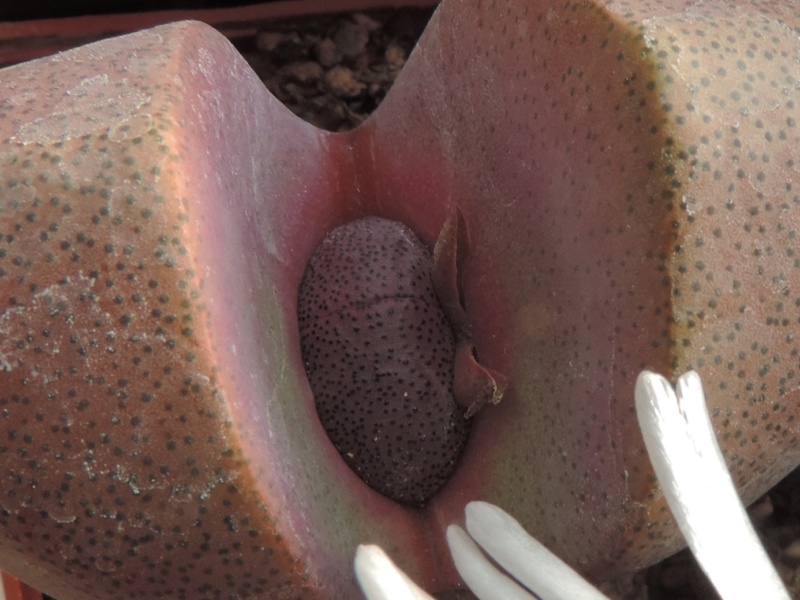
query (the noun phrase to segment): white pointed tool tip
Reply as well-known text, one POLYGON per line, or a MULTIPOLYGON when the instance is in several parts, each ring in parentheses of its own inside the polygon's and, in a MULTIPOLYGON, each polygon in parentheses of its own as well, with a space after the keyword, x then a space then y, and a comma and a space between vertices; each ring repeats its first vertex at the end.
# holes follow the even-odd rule
POLYGON ((373 545, 360 545, 356 551, 354 564, 357 580, 367 600, 435 600, 413 583, 393 562, 380 547, 373 545))
POLYGON ((674 392, 666 378, 644 371, 637 380, 635 393, 638 418, 649 456, 669 506, 698 561, 724 600, 750 599, 755 597, 788 600, 789 596, 750 524, 719 449, 707 409, 699 375, 692 371, 680 377, 674 392))
POLYGON ((447 529, 446 538, 457 570, 466 584, 479 600, 492 600, 496 599, 511 600, 536 600, 536 598, 516 582, 495 567, 481 551, 470 536, 462 529, 456 525, 450 525, 447 529))
POLYGON ((525 587, 546 600, 609 600, 605 596, 550 550, 525 531, 521 524, 499 507, 485 502, 472 502, 465 508, 467 529, 472 536, 495 561, 525 587))

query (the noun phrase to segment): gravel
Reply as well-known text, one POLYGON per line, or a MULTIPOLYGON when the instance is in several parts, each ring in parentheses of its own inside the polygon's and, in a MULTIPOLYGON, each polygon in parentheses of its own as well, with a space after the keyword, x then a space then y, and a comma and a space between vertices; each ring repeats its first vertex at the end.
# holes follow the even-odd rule
POLYGON ((327 131, 348 131, 359 125, 379 104, 401 70, 417 39, 432 13, 432 9, 402 9, 301 18, 276 22, 269 30, 262 30, 253 38, 237 44, 238 48, 274 95, 300 117, 327 131))

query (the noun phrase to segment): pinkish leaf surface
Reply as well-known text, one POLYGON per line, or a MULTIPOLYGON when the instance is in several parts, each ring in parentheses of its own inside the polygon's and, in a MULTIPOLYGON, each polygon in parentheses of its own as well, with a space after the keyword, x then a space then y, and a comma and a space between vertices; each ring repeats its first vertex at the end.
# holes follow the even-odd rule
POLYGON ((444 544, 444 530, 476 498, 498 504, 563 559, 597 580, 647 564, 677 549, 681 542, 648 463, 633 411, 633 383, 642 368, 670 374, 699 370, 723 451, 746 501, 752 500, 798 463, 796 364, 798 187, 797 8, 790 4, 740 1, 585 2, 445 0, 381 108, 358 130, 346 135, 326 134, 299 121, 274 99, 222 36, 197 23, 176 24, 108 41, 0 72, 0 407, 4 436, 0 448, 0 565, 58 598, 197 597, 353 598, 357 593, 349 565, 357 543, 379 543, 412 578, 434 592, 459 585, 444 544), (376 215, 404 222, 431 248, 455 206, 469 231, 469 253, 457 275, 477 357, 509 380, 502 403, 476 414, 463 458, 449 482, 423 511, 401 507, 371 490, 347 468, 320 426, 300 356, 296 314, 297 290, 310 253, 329 230, 361 216, 376 215))

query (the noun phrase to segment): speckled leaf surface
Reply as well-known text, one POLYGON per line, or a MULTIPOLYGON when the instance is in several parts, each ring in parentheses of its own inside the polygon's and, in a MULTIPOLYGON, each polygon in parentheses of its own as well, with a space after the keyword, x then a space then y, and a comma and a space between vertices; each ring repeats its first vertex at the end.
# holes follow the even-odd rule
POLYGON ((560 555, 596 579, 641 566, 680 546, 678 535, 652 477, 633 413, 633 382, 642 367, 673 375, 694 367, 701 372, 723 449, 748 501, 796 465, 797 271, 797 75, 800 62, 796 10, 791 4, 763 2, 560 3, 447 1, 438 10, 400 78, 376 114, 349 135, 326 134, 299 121, 275 101, 222 36, 199 24, 175 24, 0 71, 0 497, 0 565, 59 598, 351 598, 356 596, 350 565, 357 542, 379 542, 412 576, 433 591, 458 584, 443 544, 445 525, 461 519, 464 503, 477 498, 497 503, 560 555), (323 433, 302 368, 296 318, 297 291, 307 260, 326 232, 361 215, 377 215, 405 222, 431 247, 455 202, 469 232, 470 250, 458 268, 479 359, 509 380, 503 401, 476 414, 468 447, 450 483, 422 510, 407 509, 381 497, 350 472, 323 433))
POLYGON ((633 410, 633 380, 643 367, 674 376, 692 367, 700 370, 726 457, 747 502, 755 498, 797 464, 796 388, 798 303, 795 237, 798 224, 797 167, 797 70, 800 58, 795 7, 781 3, 513 3, 470 2, 443 6, 427 30, 422 49, 363 133, 380 152, 375 162, 385 186, 377 195, 413 196, 402 180, 417 152, 446 157, 436 178, 448 182, 444 194, 459 205, 469 228, 473 254, 464 261, 463 284, 479 357, 508 377, 509 387, 500 406, 479 416, 460 471, 439 499, 446 514, 460 505, 466 493, 508 508, 537 537, 589 574, 599 578, 657 560, 681 544, 646 460, 633 410))
POLYGON ((352 184, 342 179, 334 141, 294 117, 271 96, 227 41, 211 29, 196 23, 163 28, 95 45, 2 72, 2 180, 1 381, 3 566, 58 598, 187 597, 348 598, 356 594, 349 565, 354 544, 368 536, 387 544, 408 526, 402 519, 381 525, 362 516, 370 505, 390 504, 378 496, 332 494, 329 489, 357 479, 343 466, 328 459, 329 447, 310 404, 297 349, 295 303, 302 267, 314 244, 308 213, 324 223, 353 209, 341 208, 352 184))

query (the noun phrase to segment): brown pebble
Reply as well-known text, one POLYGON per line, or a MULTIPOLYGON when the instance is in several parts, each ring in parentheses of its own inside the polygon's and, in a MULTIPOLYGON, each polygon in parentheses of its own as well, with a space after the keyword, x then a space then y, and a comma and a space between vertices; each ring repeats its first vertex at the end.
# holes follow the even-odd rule
POLYGON ((334 94, 340 97, 351 98, 355 97, 361 94, 367 86, 365 84, 357 80, 352 70, 341 66, 336 66, 325 74, 325 80, 334 94))
POLYGON ((800 566, 800 539, 796 539, 789 544, 781 553, 781 562, 788 566, 795 568, 800 566))
POLYGON ((349 114, 345 104, 339 101, 337 104, 333 106, 332 113, 336 121, 342 121, 348 118, 349 114))
POLYGON ((355 24, 364 29, 370 33, 379 29, 382 27, 381 23, 363 13, 354 13, 353 16, 353 20, 355 24))
POLYGON ((368 54, 365 53, 358 56, 355 60, 353 67, 354 71, 359 74, 359 79, 363 79, 364 73, 369 68, 370 58, 368 54))
POLYGON ((296 103, 308 103, 309 90, 309 86, 290 82, 285 84, 284 89, 285 93, 287 93, 290 100, 296 103))
POLYGON ((771 500, 769 496, 764 496, 764 497, 749 507, 747 511, 752 522, 757 525, 762 524, 774 513, 774 508, 771 500))
POLYGON ((406 52, 400 45, 392 43, 387 48, 385 51, 384 56, 388 64, 391 69, 401 69, 406 61, 406 52))
POLYGON ((288 64, 285 69, 285 74, 289 77, 301 83, 312 83, 317 81, 322 78, 324 71, 319 63, 311 61, 306 61, 288 64))
POLYGON ((285 39, 284 33, 268 31, 266 32, 259 32, 256 36, 255 42, 256 46, 259 50, 268 52, 272 51, 285 39))
POLYGON ((363 53, 369 40, 369 33, 367 29, 352 23, 346 23, 335 33, 334 40, 336 47, 336 53, 338 57, 354 59, 363 53))
POLYGON ((316 48, 316 54, 318 62, 324 67, 331 67, 337 62, 336 53, 336 44, 329 38, 323 38, 318 44, 316 48))

